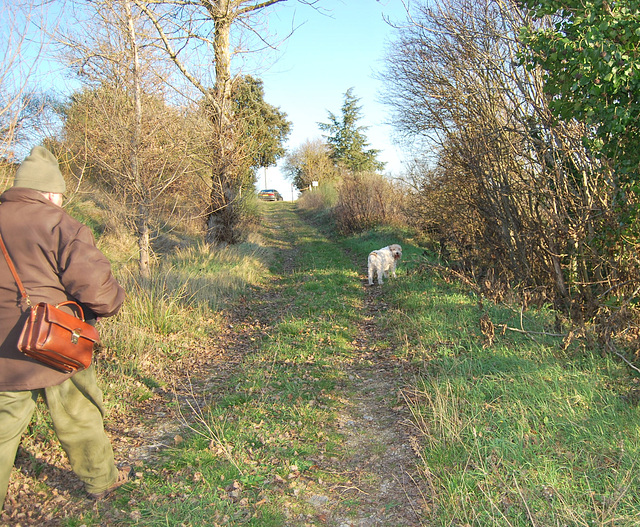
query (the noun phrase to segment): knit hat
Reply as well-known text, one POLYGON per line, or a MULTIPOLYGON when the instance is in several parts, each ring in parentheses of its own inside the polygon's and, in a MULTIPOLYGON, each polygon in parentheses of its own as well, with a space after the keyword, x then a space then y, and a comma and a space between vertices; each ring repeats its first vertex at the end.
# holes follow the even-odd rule
POLYGON ((58 164, 56 157, 48 150, 41 146, 37 146, 32 149, 30 156, 26 157, 16 172, 13 186, 33 189, 43 192, 48 192, 60 194, 64 193, 66 189, 66 184, 58 164))

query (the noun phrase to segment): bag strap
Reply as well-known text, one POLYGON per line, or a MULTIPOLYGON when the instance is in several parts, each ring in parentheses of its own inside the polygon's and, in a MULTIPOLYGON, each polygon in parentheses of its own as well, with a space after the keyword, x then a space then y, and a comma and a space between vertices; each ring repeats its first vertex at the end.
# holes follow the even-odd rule
POLYGON ((80 304, 72 300, 68 300, 70 301, 65 301, 60 303, 55 306, 56 308, 60 308, 61 306, 68 305, 73 306, 79 310, 80 316, 75 317, 85 322, 84 313, 84 311, 80 304))
POLYGON ((31 307, 32 303, 17 273, 14 265, 7 250, 1 235, 0 233, 0 248, 2 251, 6 260, 10 270, 17 284, 22 297, 26 304, 31 307))

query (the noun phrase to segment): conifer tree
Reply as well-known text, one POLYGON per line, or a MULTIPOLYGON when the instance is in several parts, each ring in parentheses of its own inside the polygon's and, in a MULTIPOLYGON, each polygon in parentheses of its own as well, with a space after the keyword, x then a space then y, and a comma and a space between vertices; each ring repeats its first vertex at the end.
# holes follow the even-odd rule
POLYGON ((329 123, 319 123, 320 129, 329 133, 325 137, 331 149, 330 156, 336 165, 347 169, 353 172, 374 172, 384 169, 384 163, 377 160, 380 150, 367 148, 369 144, 365 134, 367 127, 356 125, 361 117, 361 108, 358 104, 360 99, 353 94, 353 87, 345 93, 340 117, 329 111, 329 123))

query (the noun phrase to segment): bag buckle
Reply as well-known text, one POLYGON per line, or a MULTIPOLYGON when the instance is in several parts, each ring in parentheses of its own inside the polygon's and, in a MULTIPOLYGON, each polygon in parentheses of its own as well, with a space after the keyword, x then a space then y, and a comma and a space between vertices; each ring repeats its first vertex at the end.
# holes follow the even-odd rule
POLYGON ((78 331, 80 330, 73 330, 71 336, 71 341, 73 344, 77 344, 81 335, 82 334, 78 331))

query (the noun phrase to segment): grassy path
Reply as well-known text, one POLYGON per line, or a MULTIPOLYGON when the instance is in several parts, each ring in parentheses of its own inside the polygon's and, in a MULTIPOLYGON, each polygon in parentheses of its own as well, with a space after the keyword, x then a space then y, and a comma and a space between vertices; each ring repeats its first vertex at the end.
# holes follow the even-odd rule
POLYGON ((277 203, 265 205, 260 244, 271 248, 270 270, 260 287, 252 287, 228 310, 226 327, 202 351, 201 362, 189 370, 197 372, 189 377, 177 373, 172 389, 175 400, 168 415, 172 420, 154 418, 138 426, 138 437, 146 433, 149 438, 135 450, 140 478, 92 516, 82 515, 85 524, 215 526, 221 525, 365 527, 369 526, 419 526, 423 495, 407 428, 407 414, 400 396, 405 368, 395 357, 387 338, 379 333, 378 322, 386 306, 382 289, 365 287, 362 266, 367 254, 354 255, 323 235, 321 230, 300 218, 291 203, 277 203), (176 419, 183 429, 176 432, 176 419))
POLYGON ((172 366, 163 366, 168 381, 107 422, 117 458, 134 464, 138 479, 105 502, 94 504, 87 500, 56 442, 42 442, 49 435, 45 422, 35 425, 43 430, 26 437, 12 485, 12 509, 4 515, 10 525, 169 525, 210 526, 226 525, 281 526, 419 526, 421 494, 400 397, 403 367, 378 331, 377 320, 386 308, 381 290, 364 288, 362 263, 367 255, 354 257, 296 214, 292 204, 278 203, 265 206, 260 242, 271 250, 270 270, 260 287, 251 286, 225 313, 226 323, 189 354, 180 353, 172 366))
POLYGON ((310 458, 314 464, 301 476, 305 483, 292 494, 297 500, 289 500, 289 525, 315 524, 347 526, 390 525, 407 526, 420 525, 422 491, 415 469, 415 455, 411 447, 401 393, 405 368, 402 362, 395 358, 377 323, 386 308, 382 289, 365 287, 363 263, 367 254, 349 257, 346 250, 323 236, 320 231, 303 222, 286 206, 269 208, 266 227, 270 243, 281 250, 274 269, 279 278, 257 298, 258 310, 279 314, 270 321, 271 334, 259 354, 279 354, 286 364, 305 364, 305 375, 318 379, 333 379, 328 387, 308 394, 324 400, 317 403, 331 410, 324 417, 327 434, 333 436, 323 445, 319 443, 310 458), (291 326, 298 327, 297 338, 291 339, 291 326), (286 240, 297 242, 287 247, 286 240))
MULTIPOLYGON (((413 527, 418 526, 640 526, 640 478, 636 467, 640 449, 640 384, 620 362, 600 353, 596 343, 582 337, 558 338, 554 313, 547 308, 523 310, 489 302, 442 270, 426 266, 422 250, 406 242, 398 279, 371 288, 365 285, 365 263, 368 250, 398 241, 393 233, 377 232, 338 241, 323 234, 323 226, 301 218, 290 203, 265 204, 260 242, 246 244, 242 258, 221 251, 218 259, 208 251, 178 254, 181 263, 168 266, 191 293, 168 299, 169 309, 158 314, 169 328, 136 356, 143 371, 129 365, 121 371, 105 369, 114 380, 106 393, 113 406, 108 425, 118 457, 134 464, 139 479, 97 505, 87 500, 41 419, 25 439, 10 489, 13 498, 6 525, 95 526, 413 527), (220 276, 233 277, 241 292, 215 313, 202 291, 220 276), (258 277, 241 272, 240 265, 260 270, 258 277)), ((152 308, 139 330, 143 336, 152 308)))

